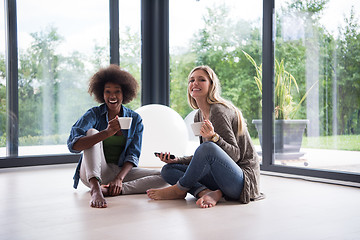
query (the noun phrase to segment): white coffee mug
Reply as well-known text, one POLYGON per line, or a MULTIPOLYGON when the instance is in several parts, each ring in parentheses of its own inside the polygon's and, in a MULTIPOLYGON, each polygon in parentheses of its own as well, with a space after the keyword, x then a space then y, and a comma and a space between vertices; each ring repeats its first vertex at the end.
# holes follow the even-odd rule
POLYGON ((195 136, 200 136, 201 134, 200 135, 200 130, 202 126, 204 123, 205 122, 194 122, 196 123, 192 123, 191 126, 191 127, 193 131, 195 136))
POLYGON ((132 121, 132 117, 119 117, 118 119, 121 129, 130 129, 130 128, 132 121))

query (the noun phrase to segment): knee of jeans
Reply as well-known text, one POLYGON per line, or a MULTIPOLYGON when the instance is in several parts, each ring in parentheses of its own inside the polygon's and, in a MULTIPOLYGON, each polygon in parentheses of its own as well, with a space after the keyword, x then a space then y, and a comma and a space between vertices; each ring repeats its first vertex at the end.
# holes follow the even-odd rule
POLYGON ((207 141, 209 142, 205 142, 200 145, 196 151, 199 153, 211 153, 219 146, 217 145, 213 142, 207 141))
POLYGON ((161 175, 164 180, 168 182, 169 181, 171 180, 171 176, 173 175, 172 172, 173 166, 172 168, 171 164, 167 164, 163 166, 161 170, 161 175))
POLYGON ((161 170, 161 175, 165 180, 165 178, 168 174, 169 170, 170 169, 169 164, 167 164, 163 166, 161 170))
POLYGON ((90 136, 95 134, 99 132, 99 131, 93 128, 92 128, 88 130, 86 134, 86 136, 90 136))

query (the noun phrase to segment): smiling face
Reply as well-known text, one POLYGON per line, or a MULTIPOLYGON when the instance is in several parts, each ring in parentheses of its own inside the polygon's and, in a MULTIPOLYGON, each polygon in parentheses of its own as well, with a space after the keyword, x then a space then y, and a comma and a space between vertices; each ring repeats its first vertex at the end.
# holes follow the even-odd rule
POLYGON ((210 86, 211 86, 211 81, 205 71, 201 69, 195 71, 190 75, 188 85, 188 91, 190 94, 194 99, 207 98, 210 86))
POLYGON ((121 86, 118 84, 117 84, 109 82, 105 84, 104 89, 104 98, 105 102, 108 107, 109 111, 119 113, 121 108, 121 105, 123 101, 123 96, 121 86))

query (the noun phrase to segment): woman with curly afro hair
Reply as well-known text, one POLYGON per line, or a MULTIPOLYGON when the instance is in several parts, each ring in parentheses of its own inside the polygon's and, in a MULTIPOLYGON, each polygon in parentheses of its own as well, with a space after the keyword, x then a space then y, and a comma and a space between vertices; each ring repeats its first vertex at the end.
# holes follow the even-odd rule
POLYGON ((138 84, 133 76, 116 65, 110 65, 109 67, 101 69, 91 77, 88 91, 100 105, 89 109, 72 127, 67 143, 70 152, 75 153, 83 153, 77 166, 74 178, 74 188, 77 188, 79 179, 90 188, 91 199, 90 203, 90 207, 103 208, 107 207, 107 203, 104 197, 131 194, 146 193, 146 190, 153 187, 164 187, 166 184, 160 175, 160 171, 142 168, 138 168, 139 158, 141 149, 143 129, 143 124, 140 115, 123 105, 132 101, 136 96, 138 88, 138 84), (119 122, 119 117, 132 117, 131 125, 129 129, 122 129, 119 122))

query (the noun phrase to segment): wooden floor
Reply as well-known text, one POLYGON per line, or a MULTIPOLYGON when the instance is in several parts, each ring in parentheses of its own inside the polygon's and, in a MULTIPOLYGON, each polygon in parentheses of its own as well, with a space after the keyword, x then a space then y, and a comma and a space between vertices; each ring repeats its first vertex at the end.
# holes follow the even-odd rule
POLYGON ((200 209, 196 207, 194 198, 189 194, 185 200, 161 201, 155 201, 148 199, 146 194, 108 198, 108 209, 93 209, 89 207, 89 190, 80 183, 78 190, 72 189, 72 176, 75 168, 74 164, 63 165, 7 169, 0 169, 0 240, 13 239, 25 240, 30 239, 64 239, 68 240, 137 239, 214 239, 218 240, 241 239, 360 239, 360 189, 358 188, 264 175, 261 176, 262 190, 267 195, 267 199, 245 205, 234 202, 223 202, 210 209, 200 209))

